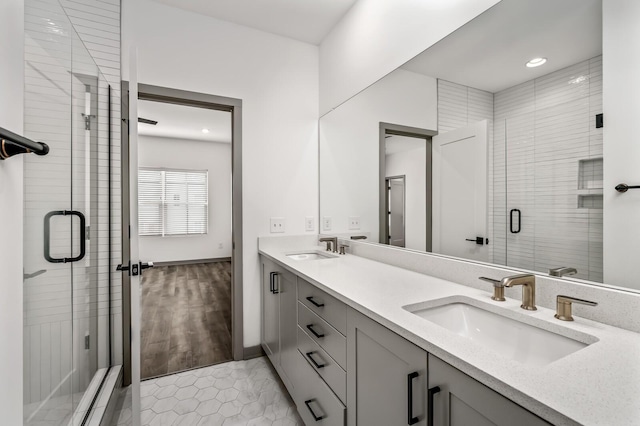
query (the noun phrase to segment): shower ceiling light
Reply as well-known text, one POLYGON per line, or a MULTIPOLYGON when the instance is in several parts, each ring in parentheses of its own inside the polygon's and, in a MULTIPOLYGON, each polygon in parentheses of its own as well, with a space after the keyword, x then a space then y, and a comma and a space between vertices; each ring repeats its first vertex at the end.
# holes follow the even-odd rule
POLYGON ((209 133, 209 129, 205 128, 203 128, 202 131, 202 133, 207 134, 209 133))
POLYGON ((530 68, 541 66, 547 62, 547 58, 538 57, 538 58, 531 59, 531 60, 526 63, 526 66, 530 68))

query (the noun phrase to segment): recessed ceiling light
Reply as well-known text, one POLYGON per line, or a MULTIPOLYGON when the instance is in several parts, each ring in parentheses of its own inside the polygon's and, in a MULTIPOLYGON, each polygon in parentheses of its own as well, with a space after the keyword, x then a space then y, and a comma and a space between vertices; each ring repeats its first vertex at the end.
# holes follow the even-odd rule
POLYGON ((547 58, 546 58, 538 57, 540 58, 536 58, 532 59, 526 63, 526 66, 530 68, 541 66, 547 62, 547 58))
POLYGON ((209 129, 205 128, 203 128, 202 131, 202 133, 206 134, 210 132, 209 129))

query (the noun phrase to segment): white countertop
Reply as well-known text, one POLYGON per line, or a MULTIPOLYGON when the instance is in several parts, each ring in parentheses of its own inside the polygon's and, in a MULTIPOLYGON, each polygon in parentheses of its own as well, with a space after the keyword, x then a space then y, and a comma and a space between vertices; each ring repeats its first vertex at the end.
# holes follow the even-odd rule
MULTIPOLYGON (((290 250, 273 246, 262 247, 259 252, 415 344, 555 425, 600 425, 605 426, 640 425, 640 334, 576 317, 574 322, 565 322, 554 319, 554 311, 538 306, 538 311, 526 311, 520 308, 521 300, 509 299, 505 302, 495 302, 490 299, 491 292, 476 289, 349 254, 334 259, 299 261, 288 258, 285 254, 303 252, 298 246, 290 250), (524 365, 404 310, 403 306, 424 302, 427 307, 433 300, 451 298, 474 298, 478 305, 541 328, 581 340, 587 335, 597 338, 597 342, 547 365, 539 367, 524 365)), ((314 252, 322 247, 306 247, 314 252)))

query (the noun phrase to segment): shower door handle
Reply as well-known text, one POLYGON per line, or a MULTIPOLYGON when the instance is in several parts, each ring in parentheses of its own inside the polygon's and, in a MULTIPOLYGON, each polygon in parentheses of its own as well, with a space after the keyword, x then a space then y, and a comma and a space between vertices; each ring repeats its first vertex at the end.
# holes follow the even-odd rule
POLYGON ((516 233, 520 233, 521 229, 521 211, 518 209, 511 209, 510 212, 510 232, 516 234, 516 233), (518 227, 516 231, 514 228, 514 213, 517 213, 517 217, 518 227))
POLYGON ((52 211, 46 214, 44 220, 44 256, 47 261, 51 263, 67 263, 80 261, 85 257, 86 251, 86 222, 85 217, 81 212, 75 211, 60 210, 58 211, 52 211), (50 253, 50 224, 52 216, 77 216, 80 220, 80 251, 79 255, 75 257, 53 258, 50 253))

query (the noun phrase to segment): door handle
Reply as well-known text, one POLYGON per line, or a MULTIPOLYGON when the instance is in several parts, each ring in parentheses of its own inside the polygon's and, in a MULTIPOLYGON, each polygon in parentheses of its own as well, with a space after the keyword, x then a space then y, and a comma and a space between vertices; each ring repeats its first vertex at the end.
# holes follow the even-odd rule
POLYGON ((485 237, 476 237, 472 239, 465 239, 465 241, 475 242, 477 245, 481 245, 488 244, 489 242, 489 240, 484 238, 485 237))
POLYGON ((86 253, 86 220, 84 215, 80 212, 76 211, 59 210, 57 211, 52 211, 46 214, 44 220, 44 256, 47 261, 51 263, 63 263, 76 262, 83 259, 86 253), (52 258, 50 251, 50 224, 52 216, 77 216, 80 220, 80 252, 78 256, 74 257, 52 258))
POLYGON ((441 390, 439 386, 434 386, 436 387, 430 388, 428 390, 428 408, 427 406, 428 413, 427 422, 427 426, 433 426, 434 422, 433 408, 434 406, 434 395, 440 392, 441 390))

